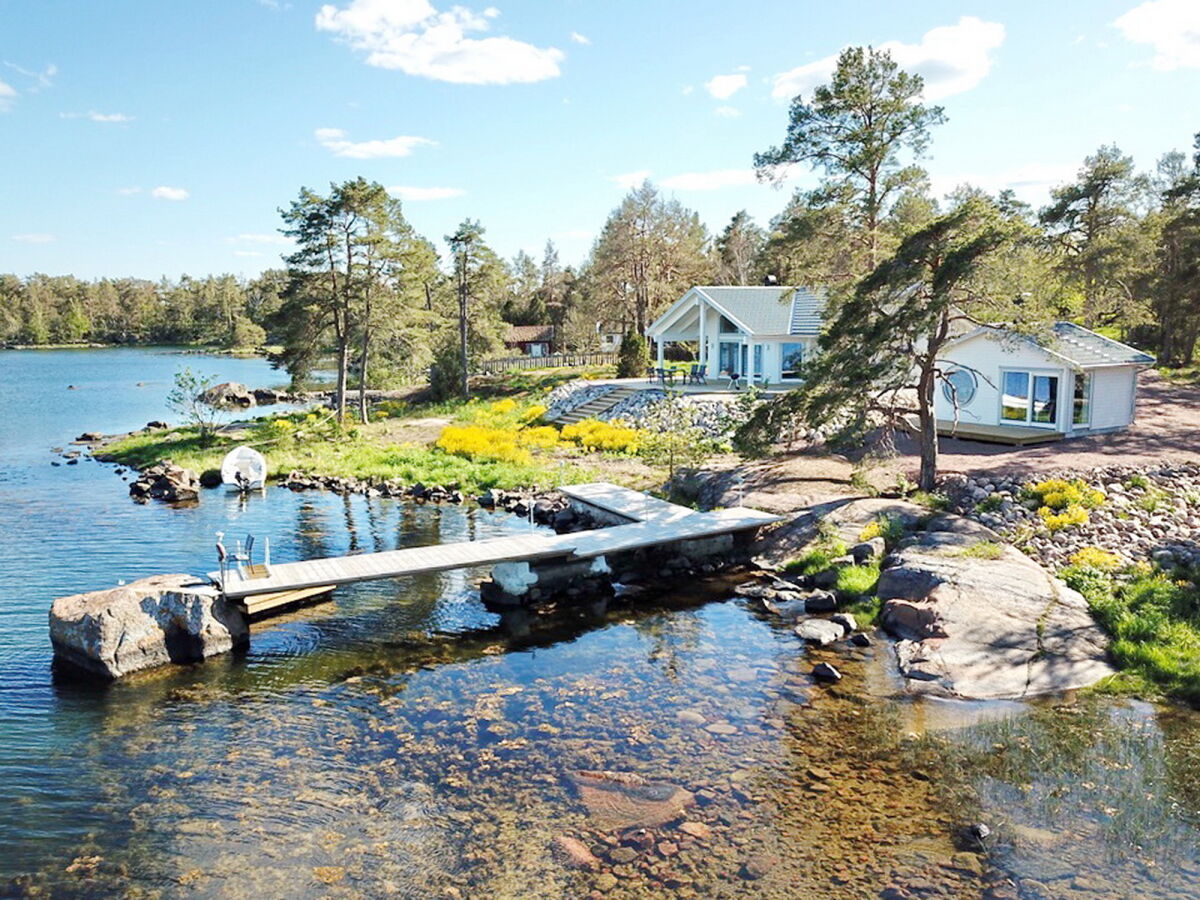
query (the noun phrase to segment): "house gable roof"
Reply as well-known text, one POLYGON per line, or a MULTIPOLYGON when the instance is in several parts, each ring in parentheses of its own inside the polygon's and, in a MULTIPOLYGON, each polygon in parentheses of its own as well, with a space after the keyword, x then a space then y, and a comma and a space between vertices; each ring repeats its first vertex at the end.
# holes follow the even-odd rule
POLYGON ((651 334, 662 330, 662 324, 672 318, 678 309, 695 291, 738 327, 753 335, 782 335, 815 336, 820 334, 824 296, 805 287, 779 286, 697 286, 690 290, 647 329, 651 334))
POLYGON ((1143 366, 1155 363, 1154 357, 1126 344, 1103 336, 1075 323, 1060 321, 1051 327, 1049 336, 1042 339, 1031 335, 1022 335, 1000 326, 984 325, 948 342, 947 347, 957 345, 984 335, 1000 335, 1013 337, 1029 342, 1048 354, 1063 360, 1073 366, 1082 369, 1129 365, 1143 366))
POLYGON ((505 338, 506 343, 548 342, 554 339, 554 325, 510 325, 505 338))

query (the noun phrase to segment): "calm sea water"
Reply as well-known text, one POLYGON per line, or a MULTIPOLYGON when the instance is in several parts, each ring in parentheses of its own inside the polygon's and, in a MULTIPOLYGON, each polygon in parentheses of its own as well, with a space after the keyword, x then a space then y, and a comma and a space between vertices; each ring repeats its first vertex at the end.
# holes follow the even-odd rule
POLYGON ((45 617, 53 597, 151 573, 211 569, 214 532, 269 534, 276 560, 469 539, 525 530, 523 521, 474 509, 277 490, 245 499, 209 490, 194 508, 134 504, 113 467, 89 461, 55 467, 53 452, 84 430, 117 431, 169 416, 162 401, 179 364, 258 386, 281 381, 263 361, 188 356, 150 350, 0 352, 0 896, 355 896, 450 897, 679 896, 865 897, 893 888, 955 897, 1200 897, 1195 825, 1200 802, 1200 728, 1193 712, 1097 699, 978 707, 895 698, 883 643, 868 651, 805 652, 791 634, 734 599, 721 579, 682 585, 631 606, 587 610, 543 623, 502 623, 479 604, 473 571, 339 589, 333 601, 256 625, 248 654, 147 673, 105 688, 54 677, 45 617), (616 835, 599 830, 568 781, 576 768, 628 771, 697 792, 693 834, 666 825, 629 858, 616 835), (570 870, 551 850, 560 836, 577 837, 606 861, 599 872, 570 870), (835 691, 812 686, 806 673, 820 657, 834 661, 848 676, 835 691), (980 820, 996 832, 985 849, 971 844, 962 827, 980 820))

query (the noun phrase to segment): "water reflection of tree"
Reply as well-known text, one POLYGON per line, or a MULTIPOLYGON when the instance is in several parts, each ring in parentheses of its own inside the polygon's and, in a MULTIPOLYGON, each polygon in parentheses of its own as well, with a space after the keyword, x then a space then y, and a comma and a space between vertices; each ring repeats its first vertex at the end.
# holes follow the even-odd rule
POLYGON ((328 529, 316 504, 311 501, 304 501, 299 506, 297 513, 297 524, 296 533, 299 559, 312 559, 331 555, 328 544, 328 529))
POLYGON ((1193 710, 1173 707, 1162 707, 1157 711, 1156 720, 1164 739, 1163 751, 1168 782, 1171 792, 1180 800, 1184 814, 1194 826, 1200 827, 1200 714, 1193 710))
POLYGON ((706 626, 697 611, 679 611, 672 613, 639 617, 632 622, 632 627, 645 641, 647 648, 647 660, 653 665, 658 665, 669 680, 679 681, 687 666, 688 661, 695 658, 702 642, 706 626))

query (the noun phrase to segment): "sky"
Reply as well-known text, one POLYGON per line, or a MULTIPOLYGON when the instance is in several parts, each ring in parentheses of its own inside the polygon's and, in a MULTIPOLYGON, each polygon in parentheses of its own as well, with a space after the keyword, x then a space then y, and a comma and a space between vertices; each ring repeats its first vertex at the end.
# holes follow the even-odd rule
POLYGON ((755 182, 751 158, 784 138, 789 100, 826 80, 839 50, 850 45, 886 46, 902 66, 926 78, 925 98, 946 110, 923 162, 939 195, 966 181, 994 192, 1006 187, 1038 205, 1101 144, 1115 143, 1146 170, 1168 149, 1188 150, 1200 124, 1200 0, 839 0, 496 0, 453 5, 442 0, 0 0, 0 272, 155 277, 229 272, 248 277, 280 263, 279 210, 300 192, 361 175, 389 187, 417 231, 438 242, 466 217, 480 219, 492 246, 507 257, 524 248, 538 258, 549 237, 566 263, 581 263, 607 216, 630 186, 648 177, 718 231, 742 208, 763 224, 816 175, 800 170, 781 188, 755 182))

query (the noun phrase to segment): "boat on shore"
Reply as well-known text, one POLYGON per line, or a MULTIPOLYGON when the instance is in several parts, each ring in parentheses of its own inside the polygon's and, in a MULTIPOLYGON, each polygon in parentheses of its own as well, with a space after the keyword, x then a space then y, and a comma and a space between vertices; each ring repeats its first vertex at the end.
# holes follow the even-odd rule
POLYGON ((267 462, 260 452, 249 446, 241 446, 232 450, 224 457, 221 467, 222 483, 243 492, 260 489, 265 486, 268 470, 267 462))

